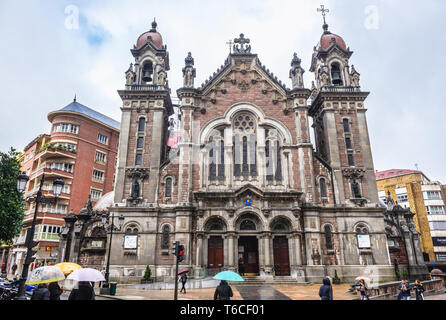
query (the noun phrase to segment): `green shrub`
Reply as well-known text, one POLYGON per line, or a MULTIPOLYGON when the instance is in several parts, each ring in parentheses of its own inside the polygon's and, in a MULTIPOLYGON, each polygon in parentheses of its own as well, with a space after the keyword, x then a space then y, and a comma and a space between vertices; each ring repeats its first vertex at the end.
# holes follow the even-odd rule
POLYGON ((149 265, 148 264, 145 270, 145 272, 143 278, 145 280, 146 280, 150 279, 152 274, 151 275, 151 270, 149 265))

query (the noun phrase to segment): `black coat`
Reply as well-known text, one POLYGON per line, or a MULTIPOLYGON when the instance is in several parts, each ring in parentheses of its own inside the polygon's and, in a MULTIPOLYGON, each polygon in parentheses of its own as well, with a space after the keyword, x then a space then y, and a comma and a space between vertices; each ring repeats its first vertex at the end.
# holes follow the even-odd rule
POLYGON ((80 281, 78 285, 78 289, 73 289, 70 294, 68 300, 95 300, 95 294, 93 288, 89 282, 84 282, 80 281))
POLYGON ((333 296, 331 284, 329 279, 328 278, 324 278, 323 280, 323 284, 320 288, 319 293, 320 298, 321 296, 321 300, 333 300, 333 296))
POLYGON ((48 289, 50 293, 50 300, 60 300, 60 297, 63 292, 63 291, 60 287, 57 282, 54 282, 49 284, 48 289))
POLYGON ((231 287, 226 283, 220 283, 219 287, 218 285, 217 287, 214 294, 214 300, 230 300, 230 299, 233 295, 233 293, 231 287))
POLYGON ((423 300, 423 298, 424 298, 422 294, 423 294, 425 290, 424 289, 423 285, 419 285, 415 284, 413 288, 415 292, 416 296, 416 299, 419 300, 423 300))
POLYGON ((40 285, 34 290, 34 291, 32 295, 31 300, 50 300, 50 292, 46 286, 40 285))

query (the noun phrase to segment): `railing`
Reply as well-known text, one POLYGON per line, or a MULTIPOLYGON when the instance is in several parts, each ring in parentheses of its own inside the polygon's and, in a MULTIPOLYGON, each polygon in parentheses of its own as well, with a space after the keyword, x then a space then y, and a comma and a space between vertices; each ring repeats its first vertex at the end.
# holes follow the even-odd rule
POLYGON ((126 90, 137 91, 161 91, 166 90, 165 86, 151 85, 127 85, 126 88, 126 90))
POLYGON ((321 88, 322 93, 323 92, 360 92, 360 87, 355 87, 331 86, 325 86, 321 88))

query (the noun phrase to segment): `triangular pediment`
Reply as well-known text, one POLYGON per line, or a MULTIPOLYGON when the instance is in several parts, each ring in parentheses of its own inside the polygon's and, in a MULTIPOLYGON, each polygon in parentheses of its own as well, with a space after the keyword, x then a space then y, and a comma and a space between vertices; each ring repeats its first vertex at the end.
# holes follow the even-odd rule
POLYGON ((236 84, 242 89, 258 82, 264 82, 265 89, 270 90, 275 90, 284 96, 289 90, 282 81, 277 78, 272 72, 263 65, 261 63, 256 54, 230 54, 223 65, 219 68, 203 83, 199 89, 203 94, 205 96, 216 90, 219 91, 225 86, 221 83, 228 82, 233 82, 235 85, 235 74, 239 72, 245 75, 249 75, 246 81, 236 84))
POLYGON ((237 190, 235 190, 235 196, 238 197, 248 196, 257 195, 258 197, 262 197, 264 196, 264 192, 258 188, 251 184, 248 184, 243 186, 237 190))

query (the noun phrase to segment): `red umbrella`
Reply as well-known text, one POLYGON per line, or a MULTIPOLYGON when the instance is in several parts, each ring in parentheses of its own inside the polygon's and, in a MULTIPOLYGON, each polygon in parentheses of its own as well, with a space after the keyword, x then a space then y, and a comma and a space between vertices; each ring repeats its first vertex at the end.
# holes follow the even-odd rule
POLYGON ((183 269, 179 271, 178 274, 179 275, 183 274, 184 273, 188 273, 189 271, 189 269, 183 269))

